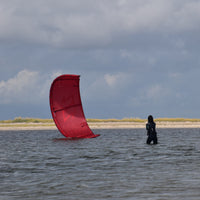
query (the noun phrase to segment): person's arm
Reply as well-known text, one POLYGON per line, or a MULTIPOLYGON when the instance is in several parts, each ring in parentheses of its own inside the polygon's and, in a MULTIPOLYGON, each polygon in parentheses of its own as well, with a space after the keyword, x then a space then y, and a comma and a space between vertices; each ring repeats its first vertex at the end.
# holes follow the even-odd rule
POLYGON ((149 129, 149 124, 147 122, 146 127, 147 132, 149 129))
POLYGON ((150 129, 148 122, 146 125, 147 134, 149 137, 149 127, 150 129))

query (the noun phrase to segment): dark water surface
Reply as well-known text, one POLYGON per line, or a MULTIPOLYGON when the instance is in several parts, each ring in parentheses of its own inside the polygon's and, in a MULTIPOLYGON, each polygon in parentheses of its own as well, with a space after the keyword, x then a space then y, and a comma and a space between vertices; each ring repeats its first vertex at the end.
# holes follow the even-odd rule
POLYGON ((159 145, 145 145, 146 135, 144 129, 114 129, 100 130, 96 129, 94 134, 101 134, 101 136, 93 139, 69 140, 58 140, 63 136, 57 131, 0 131, 0 200, 11 200, 15 199, 24 200, 84 200, 98 200, 102 199, 111 200, 121 199, 126 200, 142 199, 155 200, 200 200, 200 129, 162 129, 158 130, 159 145))

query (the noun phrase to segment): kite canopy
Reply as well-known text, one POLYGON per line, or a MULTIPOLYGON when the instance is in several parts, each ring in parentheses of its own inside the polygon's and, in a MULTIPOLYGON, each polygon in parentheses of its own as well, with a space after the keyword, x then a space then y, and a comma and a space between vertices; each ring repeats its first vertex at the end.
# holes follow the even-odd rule
POLYGON ((52 116, 56 125, 58 129, 65 137, 74 138, 91 138, 99 136, 94 134, 89 127, 85 118, 83 110, 80 96, 79 83, 80 76, 78 75, 62 75, 58 77, 57 77, 53 82, 50 89, 50 105, 52 116))

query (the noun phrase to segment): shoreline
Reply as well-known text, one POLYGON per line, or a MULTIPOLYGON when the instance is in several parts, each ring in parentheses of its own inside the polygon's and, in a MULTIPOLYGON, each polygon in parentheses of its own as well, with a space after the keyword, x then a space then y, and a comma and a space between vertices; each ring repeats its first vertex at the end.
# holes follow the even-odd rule
MULTIPOLYGON (((92 129, 145 129, 146 127, 146 121, 145 123, 143 122, 88 122, 89 127, 92 129)), ((11 130, 57 130, 57 128, 54 123, 10 123, 6 124, 2 123, 0 125, 0 131, 11 130)), ((200 128, 200 122, 192 122, 188 121, 184 122, 170 122, 164 121, 166 122, 156 122, 156 125, 157 129, 166 128, 200 128)))

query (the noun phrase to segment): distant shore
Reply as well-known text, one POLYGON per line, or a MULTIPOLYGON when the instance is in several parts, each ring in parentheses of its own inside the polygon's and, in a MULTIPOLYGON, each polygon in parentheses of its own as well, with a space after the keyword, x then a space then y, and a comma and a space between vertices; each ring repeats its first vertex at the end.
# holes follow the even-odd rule
MULTIPOLYGON (((146 122, 88 122, 89 127, 92 129, 139 129, 137 128, 145 129, 145 126, 146 122)), ((4 124, 6 123, 0 123, 0 131, 3 130, 56 130, 57 128, 54 123, 10 123, 4 124)), ((192 121, 176 122, 168 121, 165 121, 161 122, 156 122, 158 130, 160 128, 200 128, 200 122, 198 121, 194 122, 192 121)))

